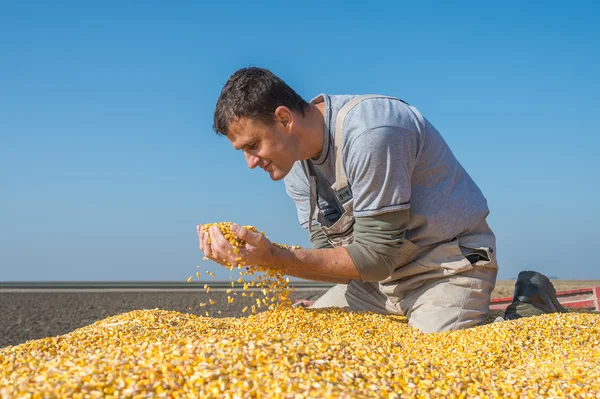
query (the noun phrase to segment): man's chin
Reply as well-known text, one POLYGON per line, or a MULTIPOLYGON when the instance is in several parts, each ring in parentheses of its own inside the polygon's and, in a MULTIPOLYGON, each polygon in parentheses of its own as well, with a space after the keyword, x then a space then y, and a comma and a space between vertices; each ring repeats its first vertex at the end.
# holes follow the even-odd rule
POLYGON ((271 180, 276 181, 282 180, 285 176, 286 175, 280 174, 277 172, 272 172, 274 173, 270 173, 270 176, 271 180))
POLYGON ((283 179, 289 172, 289 170, 287 173, 282 171, 278 169, 277 169, 272 172, 269 172, 269 173, 271 180, 275 181, 279 181, 283 179))

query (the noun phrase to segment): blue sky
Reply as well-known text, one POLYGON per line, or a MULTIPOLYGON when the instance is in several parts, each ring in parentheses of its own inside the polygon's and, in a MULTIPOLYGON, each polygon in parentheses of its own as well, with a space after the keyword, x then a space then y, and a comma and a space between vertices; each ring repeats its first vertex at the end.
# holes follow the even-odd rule
MULTIPOLYGON (((342 94, 378 93, 401 97, 418 108, 436 127, 487 197, 491 211, 488 221, 497 235, 501 279, 516 276, 519 270, 534 269, 559 278, 600 278, 600 262, 596 255, 600 234, 599 176, 600 42, 600 6, 594 1, 466 2, 340 2, 115 2, 28 2, 4 1, 0 5, 0 281, 47 280, 184 280, 196 271, 196 265, 209 266, 198 249, 195 226, 202 222, 227 221, 256 225, 276 242, 308 246, 307 234, 298 226, 294 204, 287 196, 282 182, 272 182, 265 172, 246 168, 243 156, 212 131, 212 111, 223 84, 237 68, 253 65, 271 69, 307 99, 319 93, 342 94)), ((229 275, 215 264, 218 279, 229 275)))

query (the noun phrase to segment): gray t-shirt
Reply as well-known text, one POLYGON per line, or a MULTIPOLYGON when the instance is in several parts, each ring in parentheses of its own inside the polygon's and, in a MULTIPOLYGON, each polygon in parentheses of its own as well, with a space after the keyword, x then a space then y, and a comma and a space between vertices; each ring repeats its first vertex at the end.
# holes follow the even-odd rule
MULTIPOLYGON (((440 134, 420 113, 416 108, 398 100, 386 98, 374 98, 362 101, 349 112, 344 122, 342 154, 342 161, 354 197, 354 213, 355 217, 372 216, 403 209, 410 209, 410 217, 405 238, 422 247, 448 241, 468 231, 481 222, 489 212, 486 199, 478 187, 457 160, 440 134)), ((341 214, 331 187, 335 180, 335 148, 333 138, 337 113, 343 105, 355 96, 321 94, 310 102, 316 103, 325 102, 325 125, 323 150, 317 159, 310 160, 317 172, 317 189, 319 197, 319 211, 333 224, 341 214)), ((295 201, 301 226, 307 229, 309 221, 309 185, 302 163, 298 160, 284 180, 287 193, 295 201)))

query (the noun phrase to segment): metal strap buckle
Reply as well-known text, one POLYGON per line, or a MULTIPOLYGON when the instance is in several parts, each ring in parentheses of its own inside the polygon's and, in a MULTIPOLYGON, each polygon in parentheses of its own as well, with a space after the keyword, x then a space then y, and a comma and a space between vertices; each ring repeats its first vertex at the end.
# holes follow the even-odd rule
POLYGON ((341 204, 345 204, 348 201, 353 198, 352 192, 350 188, 350 186, 346 186, 346 187, 338 191, 335 191, 335 194, 338 199, 341 203, 341 204))

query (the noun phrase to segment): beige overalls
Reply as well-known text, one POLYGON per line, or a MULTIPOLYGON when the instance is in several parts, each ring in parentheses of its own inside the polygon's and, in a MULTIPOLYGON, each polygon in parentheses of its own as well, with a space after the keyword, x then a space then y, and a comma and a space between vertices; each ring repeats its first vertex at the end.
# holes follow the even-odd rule
MULTIPOLYGON (((466 328, 481 324, 485 319, 489 309, 490 295, 495 285, 498 267, 496 259, 494 235, 484 219, 466 234, 448 242, 443 242, 427 247, 420 247, 409 241, 403 244, 403 256, 408 260, 401 266, 396 268, 393 274, 384 281, 374 283, 354 280, 347 284, 339 284, 331 288, 310 307, 315 308, 336 307, 387 314, 400 314, 406 316, 410 325, 424 332, 437 332, 466 328)), ((331 245, 335 247, 347 245, 353 242, 353 228, 354 222, 352 193, 342 163, 342 143, 344 118, 355 105, 368 98, 392 98, 384 96, 368 95, 356 97, 341 108, 336 117, 335 142, 336 163, 335 168, 336 182, 331 186, 344 214, 332 225, 327 227, 321 213, 317 213, 317 220, 331 245)), ((315 170, 304 160, 304 167, 309 180, 310 198, 309 232, 318 206, 315 170)))

